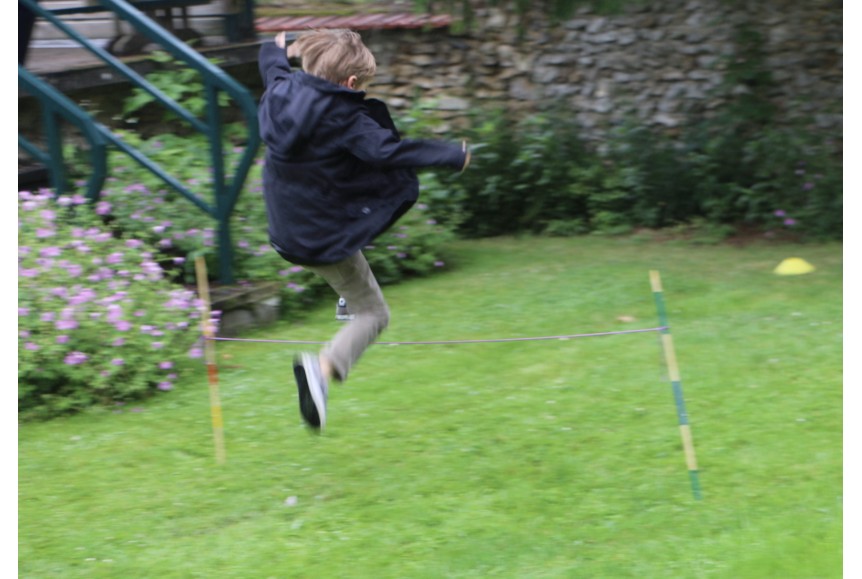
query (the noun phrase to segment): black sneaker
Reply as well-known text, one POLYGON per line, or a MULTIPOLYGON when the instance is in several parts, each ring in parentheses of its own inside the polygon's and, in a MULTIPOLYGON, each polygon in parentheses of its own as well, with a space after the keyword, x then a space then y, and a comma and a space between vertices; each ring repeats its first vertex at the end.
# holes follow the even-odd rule
POLYGON ((354 315, 349 313, 345 299, 340 297, 337 303, 336 310, 336 320, 343 321, 348 321, 354 319, 354 315))
POLYGON ((322 429, 326 422, 326 408, 328 393, 328 386, 322 374, 317 356, 309 353, 297 354, 294 360, 293 367, 298 390, 299 406, 302 417, 310 426, 316 429, 322 429))

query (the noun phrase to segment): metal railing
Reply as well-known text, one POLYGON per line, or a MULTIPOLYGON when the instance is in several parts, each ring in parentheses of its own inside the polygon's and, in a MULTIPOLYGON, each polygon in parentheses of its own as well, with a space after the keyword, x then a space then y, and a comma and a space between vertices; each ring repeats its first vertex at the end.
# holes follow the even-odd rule
POLYGON ((212 170, 213 203, 190 189, 139 150, 128 144, 58 91, 19 64, 19 87, 38 99, 43 110, 46 152, 19 133, 19 146, 48 168, 52 185, 59 196, 68 187, 63 156, 61 119, 65 119, 79 129, 90 146, 89 159, 92 165, 92 172, 87 182, 87 196, 93 202, 99 199, 107 172, 107 150, 110 146, 126 154, 217 222, 219 281, 233 284, 232 262, 233 252, 229 226, 229 220, 260 145, 257 116, 257 104, 247 89, 215 65, 164 29, 126 0, 99 0, 105 10, 114 12, 152 42, 160 46, 177 61, 197 71, 201 76, 207 103, 205 119, 199 119, 120 60, 70 27, 50 10, 42 7, 34 0, 18 0, 38 16, 43 18, 148 94, 156 101, 188 123, 196 131, 205 135, 209 144, 209 160, 212 170), (223 130, 219 98, 220 91, 227 94, 238 106, 246 122, 248 137, 232 175, 228 176, 225 171, 223 130))
POLYGON ((106 172, 107 158, 105 129, 94 122, 91 116, 49 84, 19 65, 18 76, 20 87, 37 98, 41 106, 47 151, 43 150, 19 133, 17 144, 41 164, 51 169, 49 173, 51 185, 58 194, 62 194, 66 186, 66 173, 62 150, 61 119, 65 120, 79 129, 82 135, 89 145, 89 159, 92 169, 86 188, 88 198, 97 199, 100 194, 106 172))

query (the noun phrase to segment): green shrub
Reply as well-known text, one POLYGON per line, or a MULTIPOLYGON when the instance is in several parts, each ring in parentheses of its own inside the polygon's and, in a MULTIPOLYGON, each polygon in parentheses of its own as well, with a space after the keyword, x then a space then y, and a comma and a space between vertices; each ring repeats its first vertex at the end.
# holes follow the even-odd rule
MULTIPOLYGON (((610 132, 601 151, 586 147, 570 114, 558 110, 517 121, 498 111, 475 117, 469 133, 474 158, 469 169, 459 176, 437 173, 423 181, 431 214, 467 238, 523 233, 576 234, 591 232, 622 234, 640 228, 661 229, 696 224, 711 224, 712 231, 759 230, 767 235, 779 229, 793 232, 800 239, 841 239, 843 218, 841 159, 817 131, 803 125, 758 125, 756 131, 747 125, 762 117, 764 107, 732 107, 717 117, 696 122, 676 135, 666 135, 634 122, 626 122, 610 132)), ((427 135, 427 127, 412 125, 416 137, 427 135)))
POLYGON ((674 139, 636 127, 616 134, 611 154, 615 165, 622 166, 629 172, 628 185, 636 194, 632 209, 633 225, 660 228, 702 220, 718 226, 760 230, 766 234, 778 228, 793 231, 799 238, 822 239, 841 239, 843 217, 841 160, 816 131, 796 126, 765 127, 748 137, 731 118, 721 117, 696 124, 674 139))
POLYGON ((743 146, 741 161, 751 174, 751 180, 739 183, 740 194, 737 201, 741 210, 740 220, 768 228, 776 222, 775 217, 780 217, 780 227, 790 228, 807 237, 825 239, 841 239, 843 224, 843 173, 840 162, 814 132, 809 132, 804 129, 770 128, 743 146))
MULTIPOLYGON (((477 237, 526 232, 541 232, 549 223, 573 217, 582 218, 586 211, 586 197, 591 192, 572 186, 572 171, 589 164, 592 157, 580 139, 575 122, 563 116, 539 115, 517 121, 504 111, 495 111, 485 116, 474 117, 467 133, 472 153, 471 165, 465 173, 453 175, 438 172, 434 179, 425 182, 432 188, 426 194, 432 214, 454 226, 460 236, 477 237)), ((420 131, 409 136, 424 136, 420 131)))
POLYGON ((18 411, 25 416, 46 417, 91 406, 132 400, 173 387, 180 359, 201 354, 196 342, 200 334, 200 308, 193 292, 166 279, 157 250, 133 235, 119 234, 104 227, 81 195, 54 200, 51 192, 19 192, 18 411))
MULTIPOLYGON (((207 111, 207 102, 204 83, 200 73, 195 69, 180 62, 166 52, 158 50, 151 53, 148 58, 158 66, 158 69, 146 75, 146 81, 163 94, 177 103, 191 115, 197 118, 204 118, 207 111)), ((179 120, 178 116, 164 107, 151 93, 136 86, 123 104, 123 114, 133 120, 132 115, 139 115, 149 110, 159 110, 163 123, 172 123, 179 120)), ((230 98, 226 93, 220 92, 217 98, 218 106, 226 110, 230 102, 230 98)), ((218 59, 212 59, 213 64, 219 65, 218 59)))
POLYGON ((445 243, 455 238, 450 230, 442 226, 431 215, 427 204, 420 201, 391 229, 379 237, 364 252, 375 275, 381 284, 395 283, 407 277, 424 276, 445 267, 446 263, 445 243))

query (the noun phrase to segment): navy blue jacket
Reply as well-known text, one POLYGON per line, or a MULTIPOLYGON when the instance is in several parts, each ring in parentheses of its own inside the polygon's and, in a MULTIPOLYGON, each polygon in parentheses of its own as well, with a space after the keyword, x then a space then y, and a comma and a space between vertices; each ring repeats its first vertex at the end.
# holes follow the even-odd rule
POLYGON ((392 225, 415 203, 418 197, 418 181, 413 168, 440 166, 462 169, 466 156, 461 145, 434 141, 401 139, 384 103, 378 100, 365 98, 365 93, 340 86, 290 67, 284 50, 269 42, 261 47, 258 64, 265 85, 258 112, 261 136, 266 148, 263 182, 268 218, 270 241, 278 253, 288 261, 302 265, 334 264, 361 250, 392 225))

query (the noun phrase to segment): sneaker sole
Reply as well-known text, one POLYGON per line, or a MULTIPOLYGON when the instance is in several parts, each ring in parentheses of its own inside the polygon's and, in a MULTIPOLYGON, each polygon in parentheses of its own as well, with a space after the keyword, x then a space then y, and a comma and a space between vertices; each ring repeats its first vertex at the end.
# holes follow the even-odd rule
POLYGON ((303 354, 294 361, 294 375, 296 380, 301 416, 312 428, 321 429, 325 426, 326 418, 326 404, 323 393, 320 387, 320 377, 309 379, 309 373, 313 373, 315 368, 315 362, 309 354, 303 354))

